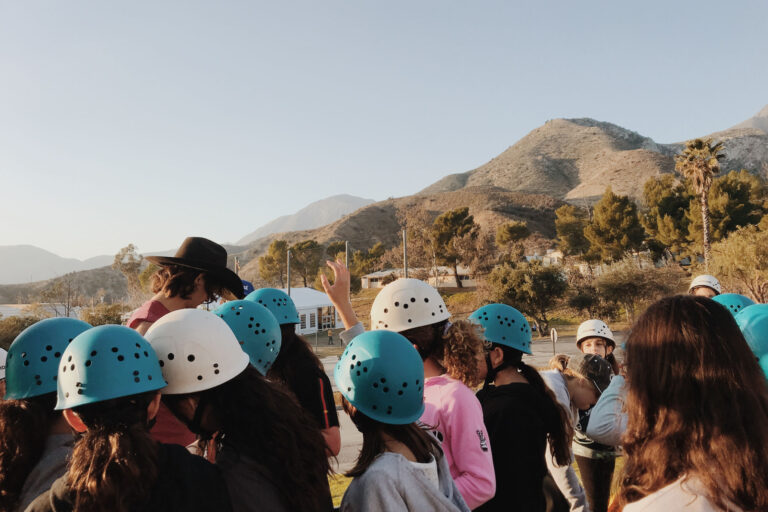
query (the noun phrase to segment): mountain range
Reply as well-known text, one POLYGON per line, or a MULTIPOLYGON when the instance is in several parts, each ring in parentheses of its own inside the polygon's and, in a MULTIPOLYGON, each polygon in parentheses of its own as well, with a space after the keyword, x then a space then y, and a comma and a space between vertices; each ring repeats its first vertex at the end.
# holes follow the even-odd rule
MULTIPOLYGON (((473 170, 447 176, 411 196, 377 202, 347 195, 341 195, 314 202, 293 215, 281 217, 249 233, 227 249, 243 263, 243 275, 253 279, 257 274, 256 259, 277 236, 292 242, 312 238, 321 243, 348 239, 353 249, 364 249, 379 241, 389 245, 396 244, 400 236, 398 219, 417 207, 435 215, 452 208, 468 206, 480 225, 489 229, 505 219, 526 220, 535 234, 534 239, 544 240, 554 238, 554 210, 564 202, 590 204, 597 200, 609 185, 616 192, 640 199, 644 182, 650 177, 674 171, 674 155, 682 149, 683 142, 664 144, 617 125, 588 118, 552 120, 535 129, 491 160, 473 170)), ((722 172, 744 168, 768 178, 768 105, 750 119, 709 136, 723 141, 726 158, 721 164, 722 172)), ((28 246, 0 247, 0 284, 40 279, 85 267, 111 264, 112 257, 103 256, 84 261, 72 260, 56 263, 52 253, 28 246), (16 250, 23 264, 8 265, 7 261, 16 250)))

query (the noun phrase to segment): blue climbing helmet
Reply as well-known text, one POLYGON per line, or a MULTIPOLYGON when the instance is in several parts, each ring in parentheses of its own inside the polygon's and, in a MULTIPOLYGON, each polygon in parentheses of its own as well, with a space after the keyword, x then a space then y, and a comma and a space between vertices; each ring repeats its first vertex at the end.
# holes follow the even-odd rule
POLYGON ((469 316, 470 321, 483 327, 485 340, 489 342, 507 346, 528 354, 532 354, 531 347, 532 336, 529 324, 523 315, 516 309, 508 305, 496 303, 483 306, 469 316))
POLYGON ((398 333, 384 330, 377 330, 363 333, 352 340, 347 346, 334 371, 334 379, 342 395, 363 414, 381 423, 398 425, 412 423, 420 418, 424 410, 423 394, 424 376, 423 362, 419 354, 410 341, 398 333))
POLYGON ((268 309, 275 317, 278 321, 280 325, 287 324, 295 324, 300 323, 299 315, 295 305, 290 296, 281 290, 273 288, 262 288, 249 294, 245 299, 262 305, 268 309))
POLYGON ((76 337, 63 353, 58 370, 58 399, 55 409, 60 410, 73 408, 84 405, 158 390, 166 386, 156 354, 148 342, 137 332, 125 326, 113 325, 103 325, 89 330, 76 337))
POLYGON ((223 319, 234 333, 243 350, 248 354, 251 363, 261 374, 265 376, 279 354, 281 343, 281 332, 279 323, 270 310, 254 302, 245 300, 238 300, 224 303, 213 312, 223 319))
POLYGON ((753 351, 758 359, 768 353, 768 304, 755 304, 744 308, 734 317, 752 351, 753 351))
POLYGON ((717 295, 711 299, 727 308, 734 316, 743 309, 751 305, 755 304, 752 300, 742 294, 729 293, 717 295))
POLYGON ((62 355, 72 340, 82 333, 92 328, 90 324, 73 318, 57 317, 42 320, 28 327, 17 336, 9 348, 6 367, 6 390, 5 399, 24 399, 55 392, 57 388, 57 371, 62 355))

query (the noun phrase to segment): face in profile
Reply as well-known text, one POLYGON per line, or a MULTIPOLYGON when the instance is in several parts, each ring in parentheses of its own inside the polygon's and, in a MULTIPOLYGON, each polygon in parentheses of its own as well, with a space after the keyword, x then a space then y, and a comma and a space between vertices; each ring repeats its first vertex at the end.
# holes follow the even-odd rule
POLYGON ((572 391, 571 396, 571 403, 580 410, 586 411, 596 404, 599 397, 599 394, 596 385, 588 379, 580 378, 576 381, 577 384, 572 391))
POLYGON ((691 291, 691 294, 695 296, 700 296, 708 298, 712 298, 719 294, 714 290, 706 286, 698 286, 691 291))

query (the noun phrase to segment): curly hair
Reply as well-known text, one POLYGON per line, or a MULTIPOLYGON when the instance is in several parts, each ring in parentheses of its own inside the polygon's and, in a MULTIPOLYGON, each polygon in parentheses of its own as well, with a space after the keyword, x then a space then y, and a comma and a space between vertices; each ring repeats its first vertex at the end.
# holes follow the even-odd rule
POLYGON ((162 291, 170 297, 180 297, 186 300, 191 295, 195 288, 195 279, 202 274, 205 288, 209 301, 213 300, 217 296, 225 296, 229 297, 228 290, 222 285, 214 280, 207 274, 203 271, 182 266, 176 265, 165 265, 159 267, 157 271, 150 277, 151 289, 154 294, 162 291))
POLYGON ((620 506, 639 500, 682 478, 695 478, 703 485, 707 497, 720 509, 738 507, 745 511, 768 511, 768 386, 755 358, 732 316, 724 307, 708 298, 680 295, 663 299, 650 306, 636 322, 627 341, 627 397, 628 425, 623 441, 627 459, 618 496, 620 506))
POLYGON ((483 354, 485 342, 476 325, 463 319, 451 324, 446 320, 438 323, 406 330, 400 333, 415 345, 423 360, 431 358, 442 367, 449 376, 461 381, 470 388, 476 387, 481 381, 479 363, 483 354))
POLYGON ((54 392, 36 397, 17 400, 0 400, 0 510, 13 510, 19 498, 27 476, 41 458, 50 426, 61 413, 53 410, 57 398, 54 392))

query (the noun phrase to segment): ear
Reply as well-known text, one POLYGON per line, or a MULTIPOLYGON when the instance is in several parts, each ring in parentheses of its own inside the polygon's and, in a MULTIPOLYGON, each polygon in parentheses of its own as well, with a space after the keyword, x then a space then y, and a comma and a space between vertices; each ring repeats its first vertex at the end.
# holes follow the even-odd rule
POLYGON ((504 354, 501 348, 497 347, 494 347, 489 354, 492 367, 495 368, 503 362, 504 354))
POLYGON ((80 433, 87 431, 87 427, 82 421, 80 417, 71 409, 63 409, 63 415, 68 424, 77 432, 80 433))
POLYGON ((609 345, 606 345, 606 356, 610 355, 614 350, 614 347, 609 345))
POLYGON ((148 406, 147 415, 147 419, 150 420, 154 419, 157 415, 159 408, 161 400, 161 393, 157 392, 148 406))

